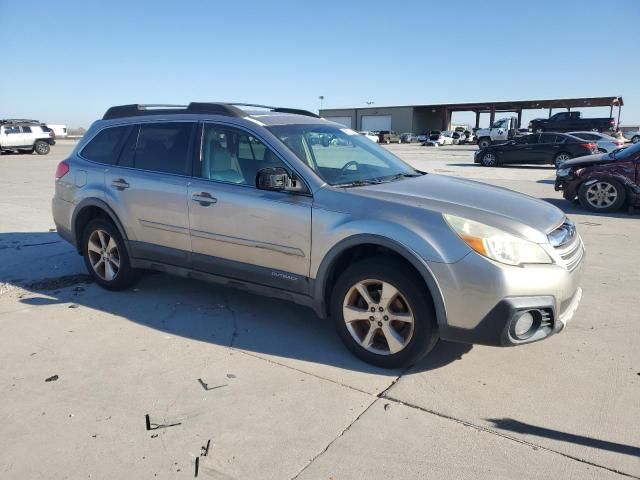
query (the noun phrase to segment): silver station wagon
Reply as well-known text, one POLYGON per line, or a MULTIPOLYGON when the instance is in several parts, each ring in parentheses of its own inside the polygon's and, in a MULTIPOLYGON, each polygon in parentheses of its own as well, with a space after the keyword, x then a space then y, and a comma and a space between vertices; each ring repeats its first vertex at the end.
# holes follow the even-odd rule
POLYGON ((556 207, 532 197, 480 183, 417 171, 377 144, 351 130, 304 110, 223 103, 192 103, 187 106, 124 105, 110 108, 101 120, 95 122, 68 158, 57 166, 53 215, 59 234, 77 248, 96 284, 115 291, 131 286, 140 270, 149 269, 239 287, 259 294, 286 299, 312 308, 319 317, 331 317, 345 346, 364 361, 390 369, 410 365, 428 354, 438 339, 499 346, 519 345, 541 340, 563 329, 574 313, 581 298, 580 282, 584 247, 573 223, 556 207))

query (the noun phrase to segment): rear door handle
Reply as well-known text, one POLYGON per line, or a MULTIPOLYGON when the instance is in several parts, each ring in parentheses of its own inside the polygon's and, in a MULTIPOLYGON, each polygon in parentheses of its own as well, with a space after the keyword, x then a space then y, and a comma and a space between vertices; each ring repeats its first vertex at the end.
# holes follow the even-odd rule
POLYGON ((114 187, 119 190, 123 190, 130 187, 129 183, 125 180, 121 178, 117 178, 112 180, 111 185, 114 187))
POLYGON ((217 199, 213 197, 209 193, 205 192, 199 192, 201 193, 196 193, 192 195, 192 201, 199 203, 202 206, 209 206, 209 205, 217 203, 217 199))

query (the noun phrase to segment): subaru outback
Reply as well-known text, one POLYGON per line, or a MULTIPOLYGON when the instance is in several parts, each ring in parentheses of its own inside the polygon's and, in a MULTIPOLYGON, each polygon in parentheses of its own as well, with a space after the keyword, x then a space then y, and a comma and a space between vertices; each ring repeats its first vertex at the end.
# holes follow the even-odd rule
POLYGON ((95 122, 67 159, 58 164, 52 213, 60 235, 76 247, 97 285, 115 291, 131 286, 140 270, 150 269, 236 287, 309 306, 321 317, 331 317, 342 340, 355 355, 372 364, 392 368, 410 365, 428 354, 438 339, 501 346, 519 345, 542 340, 563 329, 578 307, 584 247, 573 223, 557 208, 541 200, 485 184, 418 171, 384 149, 350 129, 303 110, 223 103, 192 103, 187 106, 126 105, 109 108, 102 119, 95 122))

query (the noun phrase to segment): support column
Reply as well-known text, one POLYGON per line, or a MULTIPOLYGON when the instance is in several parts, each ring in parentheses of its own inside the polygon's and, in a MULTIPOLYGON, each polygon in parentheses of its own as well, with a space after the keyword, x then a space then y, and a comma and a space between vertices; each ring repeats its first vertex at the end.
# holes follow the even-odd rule
POLYGON ((552 115, 552 110, 554 109, 550 108, 549 107, 548 113, 548 117, 549 119, 552 115))
POLYGON ((619 103, 618 105, 618 113, 616 126, 616 130, 618 130, 620 129, 620 125, 621 107, 622 107, 619 103))
POLYGON ((610 115, 608 116, 613 117, 613 109, 614 107, 613 102, 610 107, 610 115))
POLYGON ((522 118, 522 110, 518 110, 517 113, 517 128, 519 129, 521 128, 522 118))
POLYGON ((490 114, 490 127, 494 125, 493 124, 495 121, 495 116, 496 110, 495 112, 495 107, 491 107, 490 114))
POLYGON ((475 123, 475 128, 479 128, 480 118, 480 111, 476 111, 475 114, 476 118, 475 123))

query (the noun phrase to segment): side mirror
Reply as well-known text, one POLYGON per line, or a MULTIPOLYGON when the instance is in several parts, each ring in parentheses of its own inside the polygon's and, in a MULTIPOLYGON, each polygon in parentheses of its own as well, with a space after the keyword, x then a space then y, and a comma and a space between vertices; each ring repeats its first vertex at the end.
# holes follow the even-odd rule
POLYGON ((305 191, 304 184, 298 180, 289 176, 289 174, 283 167, 272 167, 259 170, 256 175, 256 188, 263 190, 295 192, 301 192, 305 191))

